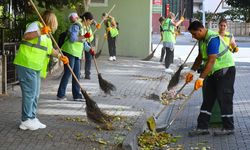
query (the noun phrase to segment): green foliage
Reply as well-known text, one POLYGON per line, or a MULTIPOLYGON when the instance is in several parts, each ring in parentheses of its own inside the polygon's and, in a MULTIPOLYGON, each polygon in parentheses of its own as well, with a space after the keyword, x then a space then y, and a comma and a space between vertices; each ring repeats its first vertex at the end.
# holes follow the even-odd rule
POLYGON ((232 9, 225 12, 225 13, 229 15, 231 20, 242 20, 248 22, 250 22, 250 0, 225 0, 225 1, 228 5, 232 6, 232 9))

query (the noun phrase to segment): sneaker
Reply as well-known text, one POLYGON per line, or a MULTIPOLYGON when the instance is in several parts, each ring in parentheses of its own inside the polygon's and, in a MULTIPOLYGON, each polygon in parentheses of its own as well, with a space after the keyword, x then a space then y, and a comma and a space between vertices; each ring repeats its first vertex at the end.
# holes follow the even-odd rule
POLYGON ((67 97, 66 96, 60 97, 57 96, 57 100, 66 101, 67 99, 67 97))
POLYGON ((90 80, 91 79, 89 75, 85 75, 84 79, 86 79, 90 80))
POLYGON ((108 60, 111 61, 113 61, 113 57, 111 55, 108 60))
POLYGON ((174 73, 174 71, 172 69, 168 68, 164 70, 166 71, 164 72, 169 73, 174 73))
POLYGON ((38 118, 35 118, 31 120, 33 121, 38 125, 40 129, 42 129, 46 128, 46 125, 40 122, 38 118))
POLYGON ((19 128, 23 130, 28 130, 26 129, 31 130, 33 130, 31 131, 39 129, 39 125, 37 123, 30 119, 29 119, 25 121, 22 121, 20 125, 19 124, 19 128))
POLYGON ((208 130, 209 129, 199 129, 197 128, 193 130, 188 132, 188 135, 191 137, 201 135, 205 135, 210 134, 208 130))
POLYGON ((74 99, 74 101, 85 102, 85 99, 83 98, 78 98, 74 99))
POLYGON ((228 135, 234 134, 234 130, 222 129, 218 131, 216 131, 212 134, 215 136, 219 136, 228 135))
POLYGON ((116 61, 116 56, 113 56, 113 61, 116 61))

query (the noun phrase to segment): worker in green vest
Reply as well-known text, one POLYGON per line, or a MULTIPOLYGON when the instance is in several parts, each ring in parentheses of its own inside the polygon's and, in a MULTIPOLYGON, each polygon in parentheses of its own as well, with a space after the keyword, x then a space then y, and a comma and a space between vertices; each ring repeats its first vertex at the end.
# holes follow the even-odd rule
POLYGON ((236 53, 234 52, 238 52, 239 49, 235 41, 233 34, 231 34, 231 33, 227 31, 228 24, 226 19, 225 18, 221 18, 219 22, 219 30, 218 32, 221 37, 222 37, 225 42, 229 47, 231 52, 236 53))
MULTIPOLYGON (((62 47, 63 54, 69 58, 69 64, 78 80, 80 79, 80 60, 82 57, 84 47, 84 43, 86 39, 91 37, 91 33, 87 32, 85 34, 84 30, 83 25, 85 22, 84 18, 80 21, 78 16, 76 13, 72 13, 69 15, 69 19, 71 22, 71 24, 68 30, 68 36, 62 47)), ((57 99, 60 100, 67 100, 66 91, 68 82, 71 76, 71 72, 68 67, 64 64, 64 73, 61 79, 57 94, 57 99)), ((82 95, 80 90, 80 86, 75 79, 76 78, 72 78, 72 92, 73 100, 76 101, 84 101, 83 95, 82 95)), ((92 14, 86 12, 85 18, 87 22, 92 22, 93 18, 92 14)))
POLYGON ((175 27, 179 26, 184 20, 184 18, 185 17, 181 16, 180 20, 176 22, 174 13, 170 12, 168 15, 167 19, 164 20, 161 26, 162 26, 163 31, 162 35, 163 47, 165 47, 166 52, 165 61, 165 72, 167 73, 171 73, 175 72, 173 70, 169 68, 170 64, 173 63, 174 57, 174 46, 176 42, 175 27))
POLYGON ((216 99, 218 101, 221 111, 221 116, 223 123, 223 129, 214 132, 214 135, 225 135, 234 134, 233 106, 234 84, 236 71, 233 56, 229 49, 228 45, 221 38, 218 33, 205 28, 200 21, 195 21, 190 24, 188 30, 193 35, 191 36, 199 41, 199 51, 198 55, 195 60, 194 64, 192 65, 191 70, 186 76, 186 83, 193 81, 193 73, 198 69, 203 61, 204 68, 200 74, 199 78, 195 82, 194 89, 197 90, 204 85, 204 93, 203 100, 199 115, 197 121, 197 128, 189 132, 190 136, 202 135, 209 134, 208 127, 209 122, 212 108, 216 99))
POLYGON ((40 77, 46 77, 47 71, 47 67, 49 60, 50 55, 54 56, 63 61, 64 65, 68 63, 68 59, 66 56, 62 56, 57 50, 53 49, 52 42, 48 34, 50 32, 54 33, 57 28, 58 24, 55 14, 50 11, 45 11, 42 16, 44 21, 47 26, 43 26, 43 25, 40 21, 36 21, 28 25, 26 30, 23 36, 23 38, 20 44, 19 49, 14 60, 14 64, 16 64, 16 68, 18 76, 18 79, 20 83, 22 94, 22 114, 21 123, 19 128, 23 130, 34 130, 46 128, 45 124, 41 123, 37 117, 37 108, 40 90, 40 77))
POLYGON ((104 13, 103 12, 102 17, 104 20, 104 24, 106 27, 106 33, 108 44, 109 54, 110 56, 108 60, 111 61, 116 61, 117 57, 116 59, 116 43, 117 37, 119 34, 118 25, 114 17, 110 15, 106 14, 108 13, 104 13))

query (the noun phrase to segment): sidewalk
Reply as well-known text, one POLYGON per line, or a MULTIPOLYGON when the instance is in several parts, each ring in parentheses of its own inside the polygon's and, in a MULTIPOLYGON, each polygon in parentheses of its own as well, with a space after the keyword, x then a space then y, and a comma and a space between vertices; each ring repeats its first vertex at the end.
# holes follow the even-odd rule
MULTIPOLYGON (((42 82, 42 88, 39 104, 38 116, 41 121, 47 125, 46 129, 34 131, 24 131, 17 129, 20 122, 21 104, 21 94, 20 89, 17 85, 12 92, 10 89, 9 96, 0 98, 0 116, 1 120, 0 125, 0 150, 11 149, 23 149, 27 150, 48 149, 52 150, 57 149, 101 150, 138 149, 136 142, 136 136, 146 128, 146 118, 154 113, 157 114, 163 106, 158 100, 149 99, 150 94, 154 94, 158 95, 166 89, 170 78, 170 75, 163 72, 164 66, 158 62, 159 58, 154 57, 151 61, 145 62, 138 59, 118 57, 118 60, 114 62, 107 61, 107 57, 101 56, 98 60, 99 68, 103 78, 111 82, 116 86, 117 90, 110 95, 105 95, 99 88, 96 72, 93 63, 92 70, 91 80, 80 80, 81 83, 102 110, 109 114, 123 116, 117 119, 114 124, 115 130, 109 131, 102 130, 92 123, 87 121, 86 115, 84 109, 85 105, 81 102, 67 101, 60 101, 56 100, 56 93, 60 81, 57 76, 61 73, 54 74, 42 82)), ((201 103, 201 91, 195 92, 182 113, 167 132, 169 132, 176 136, 182 136, 176 144, 182 144, 185 150, 194 149, 200 149, 204 147, 215 150, 245 150, 250 149, 250 107, 249 94, 250 83, 246 82, 250 74, 250 63, 242 63, 237 63, 237 73, 235 85, 234 111, 236 134, 223 137, 214 137, 210 135, 194 137, 191 138, 187 136, 188 131, 195 127, 198 114, 201 103)), ((177 109, 179 101, 170 105, 170 106, 161 116, 158 120, 160 125, 164 123, 169 116, 171 108, 177 109)), ((193 85, 192 83, 184 89, 183 93, 187 94, 191 92, 193 85)), ((68 100, 72 99, 71 82, 68 86, 68 100)), ((178 69, 177 65, 172 65, 173 69, 178 69)))

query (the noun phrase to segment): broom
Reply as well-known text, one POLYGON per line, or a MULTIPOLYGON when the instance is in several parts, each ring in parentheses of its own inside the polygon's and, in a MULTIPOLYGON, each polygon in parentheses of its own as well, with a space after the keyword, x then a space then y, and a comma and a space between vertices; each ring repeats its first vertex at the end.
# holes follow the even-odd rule
MULTIPOLYGON (((86 100, 86 108, 87 118, 98 124, 105 125, 109 122, 109 116, 101 111, 100 109, 94 100, 92 100, 82 86, 81 86, 79 81, 73 71, 69 64, 67 64, 67 66, 69 69, 73 77, 76 81, 79 86, 80 86, 81 92, 86 100)), ((32 5, 32 6, 35 10, 39 18, 42 22, 45 27, 46 25, 44 21, 36 7, 33 1, 31 0, 29 0, 32 5)), ((55 39, 54 38, 50 32, 49 35, 56 47, 59 51, 59 52, 63 57, 63 54, 55 39)))
MULTIPOLYGON (((102 78, 102 76, 100 72, 99 71, 98 66, 97 64, 96 59, 97 58, 93 57, 94 62, 98 77, 99 83, 100 88, 105 92, 103 93, 110 94, 111 94, 111 91, 115 91, 116 89, 116 87, 111 83, 102 78)), ((84 18, 85 25, 87 29, 88 32, 89 28, 86 23, 86 19, 84 18)), ((90 41, 89 43, 92 49, 92 47, 90 41)))
POLYGON ((141 60, 145 61, 149 61, 149 60, 153 58, 151 57, 153 57, 156 50, 162 41, 160 41, 157 45, 155 49, 151 52, 152 53, 145 58, 141 60))
MULTIPOLYGON (((179 68, 177 71, 172 77, 167 88, 169 90, 170 90, 174 87, 179 83, 180 72, 181 72, 187 60, 190 56, 198 42, 198 40, 194 45, 189 54, 184 62, 179 68)), ((223 1, 224 0, 221 0, 214 12, 213 15, 214 16, 220 6, 223 1)))

